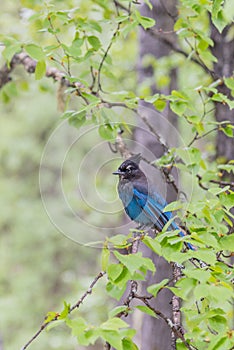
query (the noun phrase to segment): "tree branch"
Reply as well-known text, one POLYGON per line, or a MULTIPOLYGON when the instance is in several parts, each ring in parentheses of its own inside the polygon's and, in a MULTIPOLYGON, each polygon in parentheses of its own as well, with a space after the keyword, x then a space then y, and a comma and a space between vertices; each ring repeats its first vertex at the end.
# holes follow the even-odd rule
MULTIPOLYGON (((76 303, 72 306, 70 308, 68 313, 70 314, 71 312, 80 307, 80 306, 86 297, 92 293, 93 289, 96 284, 106 273, 107 272, 100 272, 95 278, 92 282, 87 290, 76 303)), ((23 350, 27 349, 30 344, 34 341, 47 326, 53 322, 59 320, 60 315, 58 312, 55 317, 51 320, 48 322, 46 322, 47 317, 45 317, 45 321, 44 322, 41 326, 40 328, 32 337, 22 348, 22 350, 23 350)))
MULTIPOLYGON (((179 330, 182 335, 184 335, 184 331, 182 326, 181 323, 181 318, 180 303, 180 299, 178 296, 174 295, 172 297, 172 318, 175 328, 179 330)), ((181 268, 178 264, 173 262, 174 263, 171 263, 173 271, 173 279, 174 285, 180 278, 181 280, 182 275, 181 268)), ((176 350, 176 345, 177 333, 172 329, 171 335, 172 337, 172 350, 176 350)))
MULTIPOLYGON (((11 74, 18 64, 19 65, 23 65, 24 69, 30 74, 33 74, 35 71, 37 63, 37 61, 31 58, 27 53, 23 52, 14 55, 9 65, 4 65, 0 70, 0 88, 1 88, 11 80, 10 74, 11 74)), ((77 89, 84 87, 84 85, 77 81, 78 82, 73 82, 71 83, 66 77, 66 73, 61 71, 54 67, 47 67, 45 76, 48 78, 52 78, 55 81, 62 82, 65 86, 70 87, 77 89)))
POLYGON ((183 330, 180 328, 177 329, 176 325, 173 323, 171 319, 167 317, 160 311, 155 309, 149 302, 146 298, 138 295, 135 295, 135 298, 140 300, 150 309, 155 313, 155 315, 159 317, 164 320, 169 327, 182 341, 186 348, 190 350, 194 350, 194 349, 198 350, 197 348, 187 342, 184 336, 183 330))

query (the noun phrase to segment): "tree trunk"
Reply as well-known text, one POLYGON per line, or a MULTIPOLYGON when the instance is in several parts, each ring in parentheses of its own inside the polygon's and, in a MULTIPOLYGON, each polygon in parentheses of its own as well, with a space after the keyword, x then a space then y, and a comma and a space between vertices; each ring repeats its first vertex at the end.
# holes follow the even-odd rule
MULTIPOLYGON (((234 67, 234 39, 228 39, 228 34, 230 31, 230 26, 227 26, 221 34, 212 23, 211 26, 211 37, 214 42, 214 46, 212 50, 218 61, 214 66, 214 70, 217 75, 221 77, 229 77, 233 75, 234 67)), ((234 138, 230 138, 221 131, 219 131, 217 135, 216 144, 216 155, 222 163, 227 162, 234 158, 234 138)), ((215 116, 216 120, 220 122, 225 120, 229 120, 233 125, 234 121, 234 115, 233 110, 230 110, 228 106, 221 103, 217 103, 216 106, 215 116)), ((230 92, 228 88, 223 84, 219 86, 218 91, 230 97, 230 92)))
MULTIPOLYGON (((134 325, 138 330, 139 338, 137 342, 140 349, 149 350, 172 350, 171 339, 171 331, 163 320, 153 318, 147 315, 142 314, 137 316, 137 319, 134 325)), ((161 41, 154 36, 150 35, 147 31, 140 30, 139 37, 140 50, 139 65, 139 82, 143 84, 147 79, 152 80, 151 89, 152 94, 159 92, 167 94, 176 86, 176 71, 171 71, 171 85, 161 91, 155 84, 153 79, 154 70, 151 65, 146 66, 142 63, 146 55, 151 55, 157 59, 166 56, 170 53, 170 49, 161 41)), ((146 103, 142 103, 139 108, 139 114, 144 115, 148 119, 150 123, 170 146, 176 146, 177 135, 175 127, 177 119, 167 107, 163 114, 167 116, 164 117, 153 109, 148 107, 146 103)), ((176 13, 175 2, 169 0, 165 1, 151 0, 153 7, 152 12, 145 3, 141 7, 141 15, 157 18, 156 28, 165 31, 169 31, 173 29, 173 17, 176 13)), ((156 136, 150 133, 142 120, 140 119, 134 135, 137 142, 136 151, 140 151, 148 159, 152 160, 162 156, 165 151, 161 145, 157 140, 156 136)), ((149 285, 159 282, 163 279, 172 277, 172 273, 170 265, 161 257, 156 256, 153 251, 144 251, 144 255, 149 256, 154 262, 156 266, 156 274, 148 276, 147 281, 141 286, 143 295, 149 285)), ((150 167, 145 166, 147 175, 154 179, 155 187, 169 201, 176 200, 176 192, 170 187, 166 188, 165 183, 162 179, 160 172, 154 170, 150 167)), ((154 302, 153 306, 161 311, 169 317, 173 316, 171 303, 172 295, 170 291, 165 289, 161 291, 154 302)))

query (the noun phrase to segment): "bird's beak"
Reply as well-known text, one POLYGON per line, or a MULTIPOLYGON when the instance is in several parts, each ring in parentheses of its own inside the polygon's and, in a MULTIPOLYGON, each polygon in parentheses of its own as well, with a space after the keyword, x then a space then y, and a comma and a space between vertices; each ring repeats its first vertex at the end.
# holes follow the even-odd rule
POLYGON ((116 175, 124 175, 124 173, 119 170, 116 171, 111 174, 116 175))

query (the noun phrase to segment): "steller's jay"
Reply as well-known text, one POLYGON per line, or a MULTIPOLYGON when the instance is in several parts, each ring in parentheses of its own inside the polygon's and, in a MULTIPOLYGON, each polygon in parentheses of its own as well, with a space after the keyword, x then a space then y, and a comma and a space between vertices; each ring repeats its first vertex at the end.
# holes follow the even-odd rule
MULTIPOLYGON (((130 218, 142 226, 153 226, 157 231, 161 231, 168 221, 173 217, 171 212, 162 212, 168 203, 150 186, 146 176, 139 167, 139 164, 141 159, 141 155, 137 154, 124 161, 119 167, 117 171, 113 172, 114 175, 119 175, 118 192, 124 206, 125 211, 130 218)), ((169 227, 170 230, 178 230, 179 228, 173 220, 169 227)), ((191 244, 187 243, 188 248, 194 250, 194 248, 191 244)), ((184 237, 184 233, 180 231, 179 235, 184 237)))

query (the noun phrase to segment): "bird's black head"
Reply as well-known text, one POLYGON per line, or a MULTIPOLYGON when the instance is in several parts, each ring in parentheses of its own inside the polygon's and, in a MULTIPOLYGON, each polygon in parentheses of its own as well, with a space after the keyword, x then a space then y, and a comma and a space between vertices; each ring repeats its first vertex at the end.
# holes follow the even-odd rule
POLYGON ((140 154, 138 154, 128 159, 122 163, 119 167, 117 171, 113 172, 114 175, 119 175, 120 177, 120 179, 130 180, 139 178, 142 176, 144 176, 144 174, 139 167, 140 159, 140 154))

